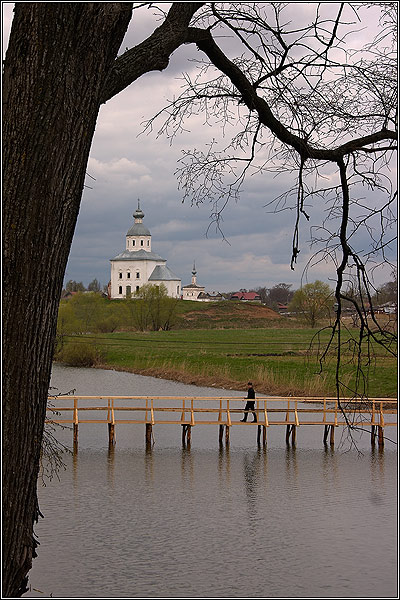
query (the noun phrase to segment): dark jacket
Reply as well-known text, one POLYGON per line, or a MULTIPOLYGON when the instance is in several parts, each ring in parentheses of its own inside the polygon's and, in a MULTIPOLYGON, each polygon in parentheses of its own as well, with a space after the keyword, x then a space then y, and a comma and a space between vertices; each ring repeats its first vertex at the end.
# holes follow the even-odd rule
POLYGON ((255 391, 253 387, 249 387, 251 388, 248 388, 248 394, 247 399, 255 400, 255 391))

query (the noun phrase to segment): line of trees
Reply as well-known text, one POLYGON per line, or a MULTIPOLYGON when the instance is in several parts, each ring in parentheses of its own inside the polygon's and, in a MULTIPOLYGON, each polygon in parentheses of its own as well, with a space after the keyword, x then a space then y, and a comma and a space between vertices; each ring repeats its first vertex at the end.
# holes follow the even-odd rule
POLYGON ((106 284, 102 289, 100 282, 95 278, 88 284, 87 289, 84 285, 82 281, 78 282, 74 280, 68 280, 65 285, 63 292, 82 292, 86 291, 95 292, 101 292, 99 291, 107 292, 107 288, 106 284))

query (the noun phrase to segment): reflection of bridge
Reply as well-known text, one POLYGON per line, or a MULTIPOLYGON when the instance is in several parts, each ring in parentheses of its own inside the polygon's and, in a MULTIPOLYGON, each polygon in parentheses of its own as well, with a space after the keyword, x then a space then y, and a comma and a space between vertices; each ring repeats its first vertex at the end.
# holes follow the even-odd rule
MULTIPOLYGON (((70 396, 56 396, 57 404, 63 402, 62 406, 48 406, 48 421, 61 424, 73 424, 74 445, 78 440, 78 424, 83 423, 107 423, 109 432, 109 444, 115 443, 115 424, 144 424, 146 428, 145 442, 150 443, 153 425, 166 424, 177 424, 182 426, 182 443, 190 443, 192 427, 199 425, 219 425, 219 441, 222 442, 225 428, 225 442, 229 443, 230 427, 240 425, 257 425, 257 442, 266 444, 267 428, 271 426, 286 426, 286 443, 295 443, 297 427, 305 425, 319 425, 324 427, 323 442, 333 445, 335 427, 351 426, 360 429, 370 428, 372 445, 377 437, 379 446, 384 446, 384 427, 397 425, 397 418, 384 421, 387 415, 397 415, 397 399, 376 398, 364 400, 341 399, 339 403, 336 398, 282 397, 257 397, 255 411, 257 415, 257 422, 244 423, 239 420, 233 420, 244 412, 243 408, 234 407, 239 402, 243 405, 246 399, 235 397, 119 396, 70 396), (62 415, 66 413, 71 413, 70 418, 62 415)), ((55 402, 55 397, 49 397, 50 401, 55 402)))

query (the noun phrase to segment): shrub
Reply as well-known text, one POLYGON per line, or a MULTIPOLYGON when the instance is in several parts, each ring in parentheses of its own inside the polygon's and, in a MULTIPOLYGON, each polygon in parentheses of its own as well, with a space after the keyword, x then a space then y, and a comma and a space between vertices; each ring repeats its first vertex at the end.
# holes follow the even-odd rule
POLYGON ((81 342, 76 342, 67 344, 60 353, 58 359, 70 366, 83 367, 90 367, 99 364, 104 358, 104 352, 99 348, 92 344, 83 341, 81 342))

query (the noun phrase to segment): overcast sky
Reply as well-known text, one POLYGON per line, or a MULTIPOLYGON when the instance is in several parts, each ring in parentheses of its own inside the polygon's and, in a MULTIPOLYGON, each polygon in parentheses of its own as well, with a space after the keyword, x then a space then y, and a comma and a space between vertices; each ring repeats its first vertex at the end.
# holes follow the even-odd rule
MULTIPOLYGON (((188 125, 190 131, 178 137, 171 146, 168 140, 155 134, 141 135, 143 121, 147 120, 180 90, 179 74, 194 67, 187 59, 197 52, 186 46, 176 51, 165 71, 145 75, 101 108, 88 166, 88 177, 65 277, 87 284, 96 277, 104 286, 110 279, 110 259, 125 249, 125 236, 132 223, 138 197, 145 215, 144 222, 152 234, 152 249, 167 260, 167 265, 182 279, 182 285, 190 283, 192 266, 195 260, 199 284, 205 286, 206 290, 233 291, 242 288, 251 289, 258 286, 271 287, 280 282, 291 283, 294 290, 300 286, 303 270, 311 255, 309 245, 310 227, 321 222, 322 209, 311 210, 310 222, 303 224, 301 232, 301 251, 295 272, 290 269, 292 235, 295 215, 292 211, 272 215, 265 205, 288 187, 288 174, 276 177, 271 174, 252 176, 246 183, 239 201, 228 205, 223 214, 222 228, 225 240, 213 226, 208 230, 212 205, 192 206, 183 202, 174 173, 182 150, 203 147, 214 137, 221 138, 219 131, 204 124, 204 118, 196 117, 188 125)), ((154 18, 150 10, 143 9, 135 13, 122 48, 131 47, 153 30, 154 18)), ((333 266, 319 262, 308 274, 308 281, 320 279, 334 283, 333 266)), ((4 46, 7 42, 13 4, 3 2, 4 24, 4 46)), ((389 280, 389 274, 381 272, 377 284, 389 280)), ((294 11, 306 10, 304 3, 294 3, 294 11)))

